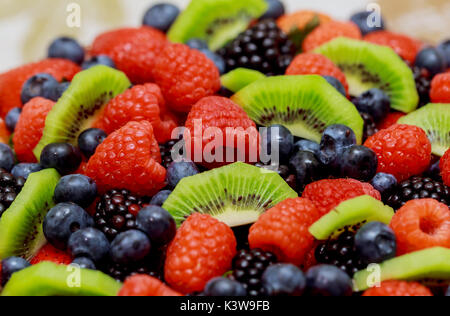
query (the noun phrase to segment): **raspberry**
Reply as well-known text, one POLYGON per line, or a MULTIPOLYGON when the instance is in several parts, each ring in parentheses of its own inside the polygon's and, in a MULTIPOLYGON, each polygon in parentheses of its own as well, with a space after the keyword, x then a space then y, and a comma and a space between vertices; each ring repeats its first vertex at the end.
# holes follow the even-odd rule
POLYGON ((31 77, 39 73, 47 73, 53 76, 57 81, 71 80, 75 74, 81 70, 79 66, 70 61, 61 59, 47 59, 39 62, 25 65, 2 74, 0 74, 0 114, 3 119, 11 109, 17 107, 22 107, 21 96, 20 98, 23 84, 31 77))
POLYGON ((370 33, 364 37, 364 40, 372 43, 380 45, 387 46, 391 48, 402 58, 410 63, 414 64, 416 56, 422 47, 423 46, 421 42, 404 35, 391 32, 387 31, 379 31, 370 33))
POLYGON ((346 78, 344 74, 333 62, 323 55, 310 53, 305 53, 297 56, 290 65, 286 71, 286 75, 300 75, 315 74, 325 76, 331 76, 339 80, 343 84, 348 94, 348 84, 346 78))
POLYGON ((153 133, 152 125, 146 121, 139 122, 130 122, 122 128, 111 134, 100 144, 95 153, 90 159, 85 169, 86 175, 95 180, 98 187, 101 193, 117 188, 125 189, 142 196, 147 195, 151 196, 163 188, 166 174, 166 170, 160 165, 161 159, 158 145, 153 133))
POLYGON ((364 195, 369 195, 381 201, 381 194, 370 185, 371 184, 361 182, 353 179, 332 179, 330 180, 321 180, 307 185, 302 195, 302 197, 312 201, 319 211, 321 216, 324 216, 336 207, 342 202, 364 195))
POLYGON ((397 251, 399 255, 434 247, 443 247, 450 248, 450 211, 448 206, 433 199, 423 199, 419 200, 413 200, 406 203, 394 216, 390 225, 397 237, 397 251))
POLYGON ((52 246, 53 245, 47 244, 45 246, 41 248, 34 258, 29 262, 33 265, 46 261, 51 262, 58 264, 69 265, 72 261, 73 260, 71 256, 65 252, 57 249, 52 246))
POLYGON ((155 82, 159 85, 168 104, 175 111, 188 113, 195 103, 204 97, 212 95, 219 90, 221 86, 219 70, 212 61, 199 51, 192 49, 185 45, 179 44, 168 45, 160 52, 155 64, 153 72, 155 82))
POLYGON ((30 100, 24 107, 16 126, 13 138, 14 148, 19 161, 33 163, 37 161, 33 153, 33 150, 39 142, 42 136, 45 125, 45 122, 47 115, 53 107, 55 103, 52 101, 40 97, 30 100))
POLYGON ((384 281, 380 287, 375 287, 368 290, 362 296, 371 297, 407 297, 411 296, 422 297, 433 296, 432 292, 427 288, 419 283, 415 282, 397 281, 384 281))
POLYGON ((174 296, 181 296, 181 295, 167 286, 159 280, 155 278, 145 275, 135 275, 127 279, 124 284, 118 295, 119 296, 133 296, 137 297, 154 296, 167 296, 165 297, 174 296))
POLYGON ((357 25, 352 22, 331 21, 327 23, 322 24, 310 33, 305 39, 303 43, 303 51, 307 52, 311 51, 320 46, 338 37, 346 37, 356 39, 362 39, 362 35, 360 30, 357 25))
POLYGON ((178 119, 171 113, 167 113, 162 115, 161 119, 163 119, 158 123, 160 124, 155 125, 155 136, 160 144, 164 144, 172 139, 172 134, 173 130, 177 128, 180 125, 177 123, 178 119))
POLYGON ((91 55, 108 55, 114 62, 118 69, 124 72, 134 84, 140 84, 150 82, 154 79, 152 73, 155 63, 155 59, 167 43, 166 39, 164 34, 157 30, 149 27, 144 26, 139 28, 129 28, 121 29, 105 33, 96 38, 92 46, 91 55))
POLYGON ((250 248, 254 249, 257 248, 274 253, 278 260, 281 262, 291 263, 297 265, 301 265, 305 260, 306 256, 314 245, 314 238, 308 231, 309 227, 320 218, 320 214, 318 210, 310 200, 300 198, 288 199, 280 203, 262 215, 254 225, 250 228, 249 239, 250 248))
POLYGON ((188 218, 179 229, 175 238, 169 246, 167 252, 165 267, 165 280, 176 290, 185 294, 202 291, 209 280, 215 277, 221 276, 231 268, 233 259, 236 254, 236 239, 230 227, 208 215, 195 213, 188 218))
POLYGON ((445 74, 440 74, 436 75, 432 81, 431 86, 430 97, 432 102, 435 103, 450 103, 450 73, 443 73, 445 74))
POLYGON ((1 118, 0 119, 0 142, 3 143, 7 144, 9 143, 10 133, 6 125, 5 121, 1 118))
POLYGON ((387 129, 382 130, 367 140, 364 145, 372 150, 377 154, 378 160, 378 172, 388 173, 394 175, 398 181, 403 181, 415 175, 419 175, 428 169, 431 161, 431 144, 424 130, 416 126, 396 124, 387 129))
POLYGON ((306 10, 302 10, 293 13, 284 15, 277 20, 278 26, 287 34, 297 29, 301 30, 305 28, 315 17, 319 17, 320 24, 324 24, 331 21, 331 18, 327 15, 312 11, 306 10))
POLYGON ((440 164, 441 175, 445 185, 450 186, 450 148, 441 159, 440 164))
POLYGON ((401 112, 392 112, 388 114, 388 116, 377 125, 378 130, 386 129, 396 124, 397 124, 398 120, 403 117, 405 116, 405 114, 401 112))

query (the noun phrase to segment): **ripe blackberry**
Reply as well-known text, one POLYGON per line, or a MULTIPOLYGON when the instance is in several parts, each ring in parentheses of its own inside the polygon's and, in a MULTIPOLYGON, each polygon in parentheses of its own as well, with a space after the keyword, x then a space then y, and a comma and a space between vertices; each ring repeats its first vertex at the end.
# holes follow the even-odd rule
POLYGON ((364 140, 374 135, 379 131, 374 120, 373 120, 372 116, 366 113, 362 112, 360 114, 364 121, 364 127, 363 136, 364 140))
POLYGON ((242 67, 257 70, 267 75, 279 75, 284 74, 295 55, 296 51, 294 44, 289 40, 288 36, 279 29, 275 21, 269 19, 260 22, 251 28, 242 33, 233 41, 223 48, 218 52, 226 62, 227 72, 237 68, 242 67))
POLYGON ((9 173, 5 170, 0 168, 0 218, 3 213, 7 210, 14 201, 22 189, 25 183, 25 179, 22 177, 15 177, 9 173))
POLYGON ((399 185, 395 192, 390 196, 386 202, 387 204, 397 210, 399 209, 409 201, 414 199, 431 198, 435 199, 444 204, 450 205, 450 188, 439 181, 437 181, 427 177, 415 176, 399 184, 399 185))
POLYGON ((255 164, 257 167, 275 171, 284 179, 288 185, 295 190, 296 188, 296 178, 295 174, 289 167, 289 166, 284 165, 280 165, 276 166, 276 169, 274 169, 274 165, 268 165, 260 162, 255 164))
POLYGON ((233 272, 230 278, 243 284, 247 291, 249 296, 255 297, 264 295, 264 291, 261 282, 262 275, 269 266, 277 262, 276 256, 269 252, 265 252, 258 249, 254 249, 252 250, 241 250, 233 260, 233 272))
POLYGON ((420 67, 413 66, 412 69, 414 76, 417 91, 419 95, 420 99, 419 107, 421 107, 429 103, 430 101, 430 97, 431 83, 432 79, 427 70, 419 68, 420 67))

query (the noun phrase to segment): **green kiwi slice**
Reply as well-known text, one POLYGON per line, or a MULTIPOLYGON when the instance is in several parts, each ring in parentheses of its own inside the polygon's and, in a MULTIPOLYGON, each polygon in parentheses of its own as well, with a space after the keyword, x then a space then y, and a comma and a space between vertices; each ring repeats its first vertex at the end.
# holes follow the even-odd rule
POLYGON ((240 105, 257 124, 264 126, 275 124, 282 124, 296 136, 319 142, 323 133, 327 126, 335 124, 342 124, 352 128, 361 144, 364 123, 355 106, 324 79, 320 76, 314 75, 307 75, 303 76, 282 76, 270 77, 259 80, 245 87, 232 97, 233 101, 240 105))
POLYGON ((243 1, 227 0, 192 0, 184 12, 182 12, 168 32, 168 37, 170 41, 175 42, 184 43, 193 38, 205 40, 208 44, 210 49, 214 51, 222 47, 228 42, 233 39, 247 28, 251 21, 260 17, 267 11, 267 3, 263 0, 247 0, 243 1))
POLYGON ((256 222, 259 217, 263 212, 288 198, 297 198, 297 194, 277 173, 250 165, 239 162, 220 168, 216 169, 183 179, 164 203, 163 208, 170 212, 179 226, 192 213, 208 214, 232 227, 242 226, 256 222))
POLYGON ((443 156, 450 147, 450 104, 428 104, 428 105, 419 109, 400 119, 398 123, 402 124, 415 125, 425 130, 432 145, 433 154, 439 156, 443 156))
POLYGON ((80 269, 73 266, 59 265, 49 262, 43 262, 13 274, 11 278, 6 285, 1 294, 3 296, 115 296, 120 292, 121 284, 102 272, 90 270, 80 269))
POLYGON ((335 63, 345 73, 349 86, 351 96, 358 96, 368 90, 374 88, 378 88, 384 91, 391 99, 391 106, 393 109, 407 113, 414 111, 417 107, 419 102, 419 97, 416 88, 413 73, 407 65, 391 48, 370 43, 346 38, 337 38, 316 49, 316 52, 325 55, 335 63))
POLYGON ((345 231, 347 229, 355 231, 368 222, 377 221, 384 223, 388 225, 394 215, 394 211, 391 207, 386 206, 380 201, 370 196, 366 195, 345 201, 340 204, 331 212, 324 216, 310 227, 309 232, 318 240, 326 240, 334 237, 345 231))
POLYGON ((80 133, 91 126, 105 104, 110 100, 130 87, 131 83, 123 72, 104 66, 97 66, 81 72, 75 76, 69 87, 47 116, 42 138, 34 150, 35 157, 39 160, 42 149, 48 144, 62 142, 75 144, 80 133))
POLYGON ((386 261, 378 266, 374 267, 369 266, 368 269, 360 271, 354 275, 354 285, 356 291, 363 291, 369 288, 371 283, 392 280, 419 281, 429 282, 431 284, 439 284, 439 282, 446 282, 450 281, 450 249, 446 248, 438 247, 415 252, 386 261))
POLYGON ((239 91, 250 84, 258 80, 266 78, 264 74, 258 71, 250 69, 244 68, 237 68, 222 76, 221 81, 222 86, 235 93, 239 91))
POLYGON ((57 171, 53 169, 46 169, 39 172, 31 174, 27 180, 22 190, 10 207, 5 211, 0 220, 0 259, 4 259, 12 256, 19 256, 30 260, 46 242, 43 232, 42 224, 45 216, 50 209, 54 204, 53 200, 54 190, 58 182, 60 177, 57 171))

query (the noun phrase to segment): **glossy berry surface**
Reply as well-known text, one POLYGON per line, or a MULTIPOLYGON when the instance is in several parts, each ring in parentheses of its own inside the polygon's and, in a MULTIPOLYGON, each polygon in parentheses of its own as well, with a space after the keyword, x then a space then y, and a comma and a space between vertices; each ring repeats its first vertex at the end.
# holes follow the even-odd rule
POLYGON ((147 234, 151 241, 152 245, 159 246, 167 245, 175 237, 176 231, 176 224, 174 219, 169 212, 160 207, 154 206, 149 206, 140 210, 136 218, 137 228, 147 234))
POLYGON ((285 8, 283 3, 279 0, 264 0, 266 1, 268 5, 268 9, 260 19, 277 19, 283 15, 285 14, 285 8))
POLYGON ((342 125, 333 125, 326 128, 322 136, 320 147, 319 160, 325 165, 335 169, 339 167, 341 157, 346 148, 356 145, 356 137, 353 131, 349 127, 342 125))
POLYGON ((136 230, 128 230, 128 231, 121 233, 115 238, 111 244, 110 255, 113 262, 121 264, 129 264, 133 262, 139 261, 143 259, 150 253, 151 245, 150 241, 146 234, 140 231, 136 230))
POLYGON ((204 54, 212 61, 213 61, 218 70, 221 75, 225 73, 226 71, 226 65, 225 61, 222 56, 219 55, 213 52, 206 48, 207 49, 200 49, 200 51, 204 54))
POLYGON ((174 22, 180 13, 179 8, 174 5, 167 3, 162 3, 154 6, 149 9, 145 14, 143 20, 143 24, 160 30, 164 32, 168 31, 170 27, 174 22))
POLYGON ((104 55, 97 55, 99 56, 94 56, 84 62, 83 61, 82 68, 84 70, 100 65, 102 65, 107 66, 112 68, 116 68, 114 61, 108 56, 104 55))
POLYGON ((306 280, 305 276, 301 270, 294 265, 286 264, 277 264, 271 266, 267 268, 262 277, 262 283, 264 288, 267 295, 272 296, 300 296, 304 293, 306 286, 306 280))
POLYGON ((204 296, 221 297, 240 297, 247 296, 247 292, 243 285, 240 283, 227 278, 215 278, 208 282, 203 293, 204 296))
POLYGON ((415 62, 415 66, 426 69, 430 74, 435 75, 439 73, 444 72, 446 68, 446 62, 445 58, 440 51, 433 47, 427 47, 420 51, 417 56, 415 62))
POLYGON ((291 170, 295 171, 297 189, 301 192, 305 186, 313 182, 321 179, 323 175, 322 165, 319 161, 317 157, 312 153, 307 151, 299 151, 292 156, 289 162, 289 166, 291 170))
POLYGON ((307 286, 307 290, 310 295, 315 296, 352 296, 352 281, 348 275, 340 269, 334 266, 326 265, 319 265, 309 269, 306 274, 307 286))
POLYGON ((317 158, 319 156, 320 148, 320 144, 317 143, 313 141, 303 139, 298 141, 294 144, 294 148, 293 152, 304 151, 313 153, 317 158))
POLYGON ((161 207, 170 195, 173 192, 169 190, 164 190, 159 192, 151 199, 150 204, 151 205, 159 206, 161 207))
POLYGON ((1 261, 1 285, 5 287, 6 284, 10 279, 12 275, 16 272, 18 272, 32 265, 23 258, 15 257, 10 257, 1 261))
POLYGON ((22 109, 20 108, 12 108, 8 113, 5 118, 5 123, 7 127, 10 132, 14 132, 15 128, 20 116, 22 109))
POLYGON ((95 128, 91 128, 86 130, 82 132, 78 138, 78 145, 81 151, 86 158, 90 158, 95 152, 98 146, 106 139, 107 135, 103 130, 95 128))
POLYGON ((362 181, 370 181, 375 175, 377 171, 378 164, 378 160, 376 154, 370 149, 364 146, 351 146, 344 151, 341 158, 341 176, 356 179, 362 181))
POLYGON ((262 147, 266 154, 279 161, 289 161, 290 154, 293 150, 294 146, 294 137, 290 131, 285 127, 281 125, 272 125, 263 131, 261 135, 261 139, 262 147))
POLYGON ((344 86, 337 78, 330 76, 323 76, 324 79, 338 91, 345 97, 347 97, 347 93, 344 86))
POLYGON ((396 188, 398 183, 396 178, 393 175, 385 173, 377 173, 373 179, 372 178, 371 183, 374 188, 375 189, 380 192, 383 197, 385 201, 396 188))
POLYGON ((201 50, 208 49, 208 45, 205 40, 195 38, 188 40, 186 43, 186 45, 193 49, 201 50))
POLYGON ((84 50, 77 41, 71 38, 67 37, 62 37, 54 40, 49 47, 48 52, 48 58, 56 58, 67 59, 77 64, 81 64, 84 60, 85 54, 84 50))
POLYGON ((182 161, 178 162, 174 162, 170 164, 167 170, 166 182, 171 189, 174 189, 180 181, 184 178, 196 175, 200 172, 197 167, 193 162, 187 161, 182 161))
POLYGON ((42 73, 43 74, 38 74, 32 77, 26 81, 22 89, 21 98, 22 104, 26 104, 32 99, 36 97, 42 97, 54 101, 58 100, 53 100, 54 90, 56 90, 59 84, 54 77, 48 74, 42 73))
POLYGON ((391 104, 390 99, 384 92, 378 89, 371 89, 352 101, 360 112, 367 113, 372 116, 375 122, 379 122, 385 118, 386 118, 389 113, 391 104))
POLYGON ((84 208, 86 208, 91 205, 94 201, 97 195, 97 187, 94 181, 88 177, 84 175, 78 174, 75 174, 62 177, 55 188, 54 199, 57 203, 68 202, 72 202, 84 208))
POLYGON ((81 154, 78 148, 66 143, 54 143, 46 146, 42 151, 40 160, 41 164, 44 168, 54 168, 60 172, 60 174, 64 175, 68 174, 77 170, 81 162, 81 154))
POLYGON ((37 172, 42 170, 42 166, 40 164, 34 163, 21 163, 16 165, 15 165, 11 171, 11 174, 15 177, 22 177, 26 180, 30 174, 36 172, 37 172))
POLYGON ((78 257, 73 260, 72 264, 78 265, 81 269, 84 269, 97 270, 95 263, 89 258, 85 257, 78 257))
POLYGON ((382 30, 384 30, 385 26, 384 20, 381 16, 377 21, 373 21, 372 15, 373 17, 374 12, 370 11, 363 11, 355 14, 351 16, 350 20, 356 24, 359 28, 360 29, 362 34, 366 35, 370 33, 382 30), (378 22, 376 23, 373 22, 378 22))
POLYGON ((70 254, 75 258, 80 256, 87 257, 91 259, 96 263, 100 262, 107 257, 110 251, 110 244, 108 240, 104 234, 100 231, 94 228, 86 228, 77 231, 70 236, 68 243, 68 249, 70 254))
POLYGON ((1 168, 7 171, 11 171, 14 165, 15 159, 14 154, 12 150, 8 145, 1 143, 0 144, 0 168, 1 168))
POLYGON ((450 39, 448 39, 438 45, 438 49, 441 53, 446 59, 447 67, 450 67, 450 39))
POLYGON ((21 177, 16 177, 9 173, 4 169, 0 169, 0 216, 9 208, 21 191, 24 185, 26 180, 21 177))

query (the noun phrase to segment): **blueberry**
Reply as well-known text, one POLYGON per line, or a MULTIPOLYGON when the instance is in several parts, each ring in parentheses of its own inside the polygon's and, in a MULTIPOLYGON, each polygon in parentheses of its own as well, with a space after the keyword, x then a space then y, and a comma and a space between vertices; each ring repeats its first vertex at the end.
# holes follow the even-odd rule
POLYGON ((320 152, 320 144, 316 143, 316 142, 304 139, 301 139, 294 144, 294 152, 303 151, 311 152, 312 153, 318 157, 320 152))
POLYGON ((442 180, 440 168, 440 159, 437 159, 437 161, 431 164, 428 169, 424 174, 426 176, 438 181, 442 182, 442 180))
POLYGON ((24 259, 23 258, 15 257, 10 257, 1 261, 1 286, 2 284, 3 288, 10 279, 13 274, 13 273, 18 272, 26 268, 31 266, 31 264, 24 259))
POLYGON ((207 42, 201 39, 194 38, 189 40, 186 43, 186 45, 193 49, 201 50, 208 49, 209 49, 207 42))
POLYGON ((21 114, 22 110, 21 108, 12 108, 8 113, 5 118, 5 123, 7 127, 10 132, 14 132, 16 126, 21 114))
POLYGON ((438 46, 438 50, 440 51, 443 56, 445 56, 447 67, 450 67, 450 39, 443 42, 438 46))
POLYGON ((86 158, 93 156, 98 146, 106 139, 107 135, 103 130, 95 128, 90 128, 81 133, 78 138, 78 145, 81 151, 86 158))
POLYGON ((343 296, 352 296, 352 281, 348 275, 342 270, 334 266, 328 265, 318 265, 311 268, 307 271, 306 276, 308 293, 313 296, 332 296, 336 297, 343 296))
POLYGON ((317 157, 313 153, 305 151, 298 151, 290 160, 289 165, 290 169, 295 170, 297 188, 300 192, 304 190, 305 186, 313 182, 321 179, 322 170, 322 166, 317 157))
POLYGON ((36 163, 21 163, 14 166, 11 172, 14 177, 19 178, 17 177, 22 177, 26 180, 30 174, 36 172, 38 172, 42 170, 42 166, 40 164, 36 163))
POLYGON ((82 64, 85 56, 85 52, 83 48, 75 39, 67 37, 60 37, 53 41, 49 47, 48 52, 48 58, 58 58, 67 59, 72 61, 77 64, 82 64))
POLYGON ((277 19, 283 15, 285 14, 285 8, 282 2, 278 0, 265 0, 268 4, 268 8, 266 12, 261 18, 261 20, 264 19, 277 19))
POLYGON ((354 145, 346 149, 343 154, 341 158, 341 176, 355 179, 366 182, 371 180, 375 175, 377 170, 378 164, 378 160, 376 155, 374 151, 364 146, 358 146, 354 145))
POLYGON ((110 250, 111 259, 116 263, 126 265, 143 259, 150 253, 151 245, 150 241, 146 234, 138 230, 129 230, 120 234, 115 238, 111 244, 111 252, 110 250))
POLYGON ((145 14, 143 20, 143 24, 160 30, 164 32, 167 32, 176 19, 180 13, 180 9, 174 5, 167 3, 163 3, 152 6, 145 14))
POLYGON ((336 78, 331 76, 323 76, 323 78, 339 92, 345 97, 347 97, 347 94, 345 88, 341 82, 336 78))
POLYGON ((161 207, 165 202, 172 192, 173 191, 167 190, 163 190, 156 194, 152 199, 150 203, 150 205, 160 206, 161 207))
POLYGON ((350 19, 353 22, 358 26, 361 31, 363 35, 366 35, 373 32, 380 31, 385 29, 385 24, 383 19, 381 16, 378 25, 374 25, 376 21, 374 21, 372 17, 377 12, 367 11, 363 11, 353 15, 350 19))
POLYGON ((41 165, 45 168, 54 168, 59 171, 60 174, 64 175, 69 174, 77 170, 80 165, 82 160, 80 151, 75 147, 70 144, 66 143, 53 143, 45 146, 42 152, 40 157, 41 165))
POLYGON ((322 137, 320 145, 319 160, 326 166, 334 170, 339 170, 340 159, 345 149, 357 143, 355 134, 350 128, 344 125, 331 125, 326 128, 322 137))
POLYGON ((171 214, 162 208, 157 206, 149 206, 140 210, 136 218, 137 228, 147 234, 150 239, 151 243, 156 246, 162 246, 168 244, 175 237, 176 231, 176 224, 174 219, 171 214))
POLYGON ((224 59, 219 55, 213 52, 212 52, 208 49, 202 49, 201 52, 207 56, 210 60, 212 60, 218 69, 220 74, 222 75, 223 74, 226 72, 226 64, 224 59))
POLYGON ((100 231, 92 227, 83 229, 77 231, 70 236, 68 243, 68 247, 70 254, 74 257, 87 257, 91 259, 96 263, 100 262, 108 256, 110 249, 110 245, 108 240, 104 234, 100 231))
POLYGON ((94 222, 87 212, 79 206, 73 203, 59 203, 49 211, 46 216, 43 223, 43 228, 44 234, 48 242, 58 249, 65 250, 67 247, 67 243, 71 235, 78 230, 94 226, 94 222))
POLYGON ((77 265, 82 269, 97 270, 95 263, 90 259, 86 257, 78 257, 73 260, 72 264, 76 264, 77 265))
POLYGON ((188 177, 193 176, 199 173, 199 169, 197 167, 193 162, 187 161, 183 161, 179 162, 174 162, 170 164, 167 170, 166 182, 171 189, 174 189, 180 181, 184 178, 188 177))
POLYGON ((54 195, 54 199, 56 203, 68 202, 72 202, 84 208, 89 207, 94 201, 97 195, 97 186, 95 182, 90 178, 84 175, 78 174, 73 174, 62 177, 58 183, 55 189, 54 195))
MULTIPOLYGON (((283 162, 289 161, 290 156, 294 148, 294 137, 290 131, 286 127, 279 125, 273 125, 263 130, 261 137, 262 147, 266 154, 271 156, 278 155, 278 161, 283 162)), ((273 157, 271 161, 274 161, 273 157)))
POLYGON ((300 296, 304 293, 306 286, 306 279, 303 273, 300 269, 293 265, 289 264, 277 264, 275 265, 269 266, 263 274, 261 282, 265 291, 267 295, 272 296, 300 296))
POLYGON ((10 172, 14 165, 15 161, 15 157, 13 152, 11 148, 7 145, 3 143, 0 143, 0 168, 4 169, 9 172, 10 172))
POLYGON ((53 99, 54 91, 59 85, 58 81, 52 76, 46 73, 42 73, 33 76, 27 80, 24 84, 22 88, 21 95, 21 100, 24 105, 32 99, 36 97, 42 97, 50 100, 57 101, 53 99))
POLYGON ((206 286, 204 290, 203 295, 209 297, 243 297, 247 295, 247 292, 244 286, 240 283, 236 281, 226 278, 222 277, 218 277, 209 281, 206 286))
POLYGON ((385 173, 379 173, 375 175, 376 176, 372 179, 371 183, 374 188, 379 191, 384 198, 388 198, 397 186, 398 183, 396 178, 393 175, 385 173))
POLYGON ((116 68, 116 66, 114 62, 109 56, 103 55, 97 55, 99 56, 94 56, 88 60, 84 62, 83 61, 82 68, 84 70, 91 68, 95 66, 102 65, 107 66, 112 68, 116 68))
POLYGON ((446 70, 446 62, 445 58, 437 48, 431 47, 427 47, 420 51, 416 57, 415 64, 417 67, 428 70, 429 73, 433 76, 446 70))
POLYGON ((380 222, 370 222, 362 227, 357 233, 355 237, 355 244, 356 250, 364 264, 380 263, 393 258, 396 256, 397 246, 395 232, 386 225, 380 222))
POLYGON ((59 84, 53 91, 51 99, 56 101, 59 100, 64 93, 69 87, 71 83, 66 81, 59 84))
POLYGON ((353 102, 359 111, 365 113, 369 114, 373 118, 375 122, 379 122, 385 118, 386 118, 390 111, 391 102, 389 96, 387 95, 381 90, 375 88, 367 91, 357 98, 353 100, 353 102))

